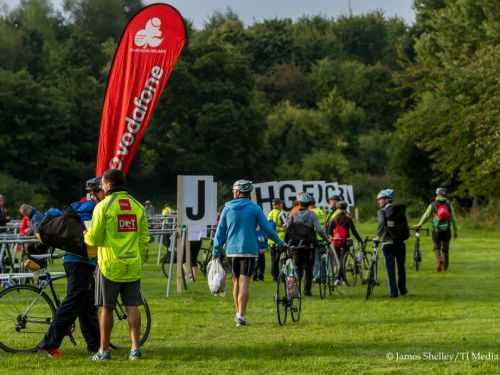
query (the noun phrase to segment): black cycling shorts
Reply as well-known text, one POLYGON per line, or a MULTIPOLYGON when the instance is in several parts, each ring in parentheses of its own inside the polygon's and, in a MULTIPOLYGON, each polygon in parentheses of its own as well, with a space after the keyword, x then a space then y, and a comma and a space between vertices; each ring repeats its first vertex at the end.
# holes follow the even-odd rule
POLYGON ((257 257, 230 257, 231 261, 233 278, 239 278, 241 275, 249 277, 253 275, 255 268, 256 261, 257 257))

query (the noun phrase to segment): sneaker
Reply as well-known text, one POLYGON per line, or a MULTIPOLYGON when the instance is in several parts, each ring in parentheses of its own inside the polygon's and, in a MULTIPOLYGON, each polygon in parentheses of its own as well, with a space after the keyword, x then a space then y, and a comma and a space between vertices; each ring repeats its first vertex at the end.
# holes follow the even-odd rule
POLYGON ((129 360, 139 360, 142 356, 142 350, 140 349, 132 349, 129 354, 129 360))
POLYGON ((107 351, 102 352, 100 351, 99 351, 91 357, 91 361, 95 361, 110 360, 111 358, 111 352, 107 351))
POLYGON ((246 319, 242 316, 238 316, 235 318, 236 326, 237 327, 246 326, 247 324, 246 319))
POLYGON ((41 351, 46 353, 48 356, 48 357, 56 359, 61 358, 64 356, 63 352, 62 352, 57 348, 53 348, 49 349, 40 349, 41 351))

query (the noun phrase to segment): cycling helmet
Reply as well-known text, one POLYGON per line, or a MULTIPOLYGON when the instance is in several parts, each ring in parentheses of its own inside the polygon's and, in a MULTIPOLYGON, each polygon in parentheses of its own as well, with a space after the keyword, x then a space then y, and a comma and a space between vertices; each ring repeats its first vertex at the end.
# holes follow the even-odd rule
POLYGON ((250 193, 253 189, 253 184, 251 181, 242 179, 235 182, 234 181, 233 188, 232 186, 233 191, 238 191, 242 193, 250 193))
POLYGON ((384 189, 379 192, 377 196, 377 200, 379 199, 383 199, 383 198, 391 200, 394 198, 394 191, 391 189, 384 189))
POLYGON ((436 190, 436 195, 446 195, 447 193, 447 189, 442 187, 438 187, 436 190))
POLYGON ((305 193, 300 193, 297 198, 299 203, 303 204, 307 204, 311 203, 314 199, 309 193, 303 192, 305 193))
POLYGON ((95 177, 86 181, 86 190, 91 192, 95 192, 101 190, 102 188, 102 181, 101 177, 95 177))
POLYGON ((336 207, 342 210, 347 210, 348 206, 348 203, 345 201, 339 201, 336 205, 336 207))

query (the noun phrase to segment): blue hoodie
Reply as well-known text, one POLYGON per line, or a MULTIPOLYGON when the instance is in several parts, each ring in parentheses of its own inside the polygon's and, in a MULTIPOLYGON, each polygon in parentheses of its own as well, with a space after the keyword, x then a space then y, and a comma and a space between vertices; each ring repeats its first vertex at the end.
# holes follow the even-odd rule
POLYGON ((261 208, 254 202, 246 198, 241 198, 230 201, 226 203, 221 215, 214 239, 214 248, 213 253, 214 257, 220 256, 221 249, 225 244, 225 251, 227 256, 235 256, 246 254, 258 256, 258 250, 257 225, 275 242, 280 245, 285 243, 280 239, 270 223, 265 216, 261 208))

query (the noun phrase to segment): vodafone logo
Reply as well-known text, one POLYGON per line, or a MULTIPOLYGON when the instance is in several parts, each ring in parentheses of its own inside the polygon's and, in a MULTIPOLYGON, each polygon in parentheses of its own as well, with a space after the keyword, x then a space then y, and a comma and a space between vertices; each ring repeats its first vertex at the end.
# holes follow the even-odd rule
POLYGON ((135 36, 134 41, 136 46, 145 48, 150 47, 154 48, 159 46, 163 42, 162 33, 160 29, 161 24, 161 20, 159 18, 155 17, 150 19, 146 23, 145 28, 138 31, 135 36))

